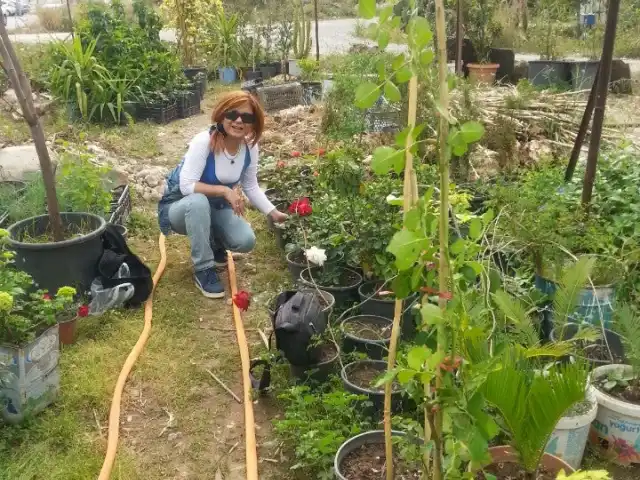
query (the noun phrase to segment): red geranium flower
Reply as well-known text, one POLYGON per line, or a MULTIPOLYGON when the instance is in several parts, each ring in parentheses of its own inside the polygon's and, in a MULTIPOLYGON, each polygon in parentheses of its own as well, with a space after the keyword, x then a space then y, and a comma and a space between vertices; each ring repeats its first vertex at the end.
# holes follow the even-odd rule
POLYGON ((288 208, 289 214, 297 214, 301 216, 309 216, 312 212, 312 207, 310 201, 307 197, 305 197, 294 201, 288 208))
POLYGON ((326 152, 327 151, 323 148, 319 148, 318 150, 318 154, 319 156, 323 156, 326 152))
POLYGON ((87 305, 82 305, 78 308, 77 315, 79 317, 87 317, 89 314, 89 306, 87 305))
POLYGON ((44 293, 42 298, 44 298, 42 299, 46 301, 50 301, 52 300, 52 296, 48 293, 44 293))
POLYGON ((301 156, 301 153, 298 151, 292 151, 291 154, 291 156, 296 158, 301 156))
POLYGON ((313 174, 313 176, 317 177, 319 176, 319 172, 318 171, 314 171, 313 174))
POLYGON ((249 307, 250 303, 250 293, 243 291, 239 291, 233 298, 233 302, 237 308, 243 311, 247 311, 249 307))
POLYGON ((281 160, 277 162, 276 167, 279 168, 284 168, 285 166, 285 162, 281 160))

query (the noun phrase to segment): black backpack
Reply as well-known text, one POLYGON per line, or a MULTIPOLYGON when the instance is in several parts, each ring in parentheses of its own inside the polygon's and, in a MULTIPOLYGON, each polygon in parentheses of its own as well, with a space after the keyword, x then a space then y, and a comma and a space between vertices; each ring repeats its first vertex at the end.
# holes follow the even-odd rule
MULTIPOLYGON (((271 349, 271 340, 275 334, 276 350, 282 354, 276 361, 286 358, 292 365, 303 366, 318 363, 319 353, 317 349, 312 347, 312 336, 323 334, 327 326, 327 319, 323 312, 323 306, 319 300, 315 291, 289 291, 281 293, 276 300, 275 310, 272 317, 273 332, 269 338, 269 349, 271 349)), ((262 391, 266 390, 270 384, 270 371, 271 363, 266 360, 253 360, 251 364, 251 376, 253 388, 262 391), (254 376, 254 369, 260 366, 264 367, 263 373, 259 379, 254 376)))
POLYGON ((113 288, 124 283, 131 283, 134 288, 134 296, 125 303, 125 307, 137 307, 146 301, 152 292, 153 286, 153 281, 150 269, 129 249, 124 238, 117 229, 113 225, 109 224, 102 236, 104 252, 99 262, 98 269, 99 274, 102 285, 106 288, 113 288), (126 278, 113 279, 123 263, 128 265, 130 272, 130 276, 126 278))

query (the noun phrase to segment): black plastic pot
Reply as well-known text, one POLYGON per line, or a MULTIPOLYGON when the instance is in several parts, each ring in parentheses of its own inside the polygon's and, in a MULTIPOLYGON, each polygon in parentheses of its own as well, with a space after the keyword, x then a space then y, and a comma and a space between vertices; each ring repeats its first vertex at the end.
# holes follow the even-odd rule
POLYGON ((178 94, 176 98, 177 106, 177 117, 182 119, 194 116, 200 113, 200 104, 201 100, 199 91, 186 91, 178 94))
POLYGON ((278 65, 277 63, 270 63, 266 64, 260 64, 258 68, 262 75, 263 80, 264 79, 268 79, 272 78, 277 75, 278 65))
POLYGON ((128 236, 128 229, 123 225, 116 224, 114 227, 120 234, 126 240, 128 236))
MULTIPOLYGON (((583 349, 585 357, 594 368, 599 366, 612 364, 625 364, 625 357, 624 348, 620 336, 616 333, 608 329, 604 329, 604 338, 600 338, 591 346, 587 346, 583 349), (589 351, 598 348, 606 348, 607 343, 612 355, 615 357, 613 362, 609 360, 603 360, 590 355, 589 351)), ((562 333, 562 340, 569 340, 573 338, 580 329, 580 325, 573 323, 567 323, 562 333)), ((560 330, 561 326, 551 329, 550 339, 553 343, 561 336, 560 330)))
MULTIPOLYGON (((338 480, 350 480, 341 473, 342 464, 344 460, 349 454, 365 445, 372 444, 385 444, 384 430, 376 430, 374 431, 368 431, 351 438, 344 442, 336 454, 334 461, 334 472, 338 480)), ((396 437, 405 436, 404 432, 396 431, 392 431, 392 436, 396 437)))
MULTIPOLYGON (((300 279, 300 274, 304 269, 309 268, 309 264, 305 260, 301 261, 296 261, 295 256, 298 255, 302 255, 304 258, 304 253, 298 250, 287 253, 286 257, 288 268, 292 282, 295 283, 300 279)), ((339 257, 331 260, 327 260, 324 265, 325 268, 329 266, 336 265, 345 257, 341 254, 339 257)), ((311 264, 311 265, 313 269, 313 264, 311 264)))
POLYGON ((496 81, 505 83, 506 82, 511 82, 514 74, 515 66, 515 53, 513 49, 499 48, 491 48, 489 56, 489 62, 494 63, 499 65, 496 75, 496 81))
POLYGON ((571 80, 571 63, 566 61, 543 60, 537 61, 530 61, 528 68, 528 79, 533 85, 543 87, 558 87, 565 88, 569 87, 571 80))
POLYGON ((192 67, 188 67, 183 69, 184 74, 187 79, 191 80, 196 77, 199 73, 203 73, 206 77, 207 72, 207 68, 203 66, 194 66, 192 67))
POLYGON ((340 350, 337 344, 332 342, 335 349, 335 355, 330 360, 317 364, 303 366, 299 366, 290 364, 290 376, 300 383, 321 384, 327 382, 330 376, 336 372, 336 368, 340 355, 340 350))
MULTIPOLYGON (((341 372, 342 381, 346 391, 359 395, 366 396, 370 405, 363 405, 364 414, 375 419, 381 418, 384 410, 384 386, 377 390, 361 387, 353 383, 350 379, 352 374, 359 368, 371 368, 379 371, 381 376, 386 371, 387 365, 386 361, 374 360, 359 360, 345 365, 341 372)), ((402 393, 400 391, 392 392, 391 399, 391 407, 392 413, 400 413, 406 410, 407 405, 403 401, 402 393)))
MULTIPOLYGON (((363 315, 375 315, 393 320, 395 309, 395 298, 379 298, 373 297, 374 292, 378 289, 379 285, 377 282, 368 282, 360 285, 358 290, 361 304, 360 311, 363 315)), ((415 337, 416 331, 416 313, 412 307, 418 300, 418 295, 414 295, 404 300, 403 305, 404 312, 402 318, 401 333, 403 338, 409 340, 415 337)))
POLYGON ((139 120, 148 120, 160 124, 166 124, 176 119, 178 115, 177 110, 177 106, 175 102, 168 102, 170 103, 141 104, 138 106, 137 115, 139 120))
POLYGON ((574 90, 589 90, 592 88, 598 69, 599 61, 576 61, 571 63, 571 76, 572 86, 574 90))
POLYGON ((71 286, 82 292, 86 291, 97 274, 98 263, 104 251, 101 236, 107 225, 105 220, 99 216, 87 213, 61 213, 62 223, 67 230, 89 231, 90 233, 60 242, 36 243, 27 243, 24 238, 43 236, 50 228, 48 215, 44 215, 25 219, 8 227, 10 248, 16 252, 15 262, 18 268, 31 275, 38 287, 55 293, 61 286, 71 286))
MULTIPOLYGON (((346 268, 341 268, 345 273, 350 272, 354 278, 350 285, 338 286, 326 286, 312 281, 312 276, 309 268, 305 268, 300 275, 300 283, 306 287, 319 288, 330 293, 334 296, 337 308, 346 307, 353 303, 358 301, 358 288, 362 281, 362 276, 356 272, 346 268)), ((314 271, 319 273, 318 269, 314 269, 314 271)))
POLYGON ((390 336, 393 323, 391 319, 373 315, 359 315, 345 319, 341 324, 340 329, 343 335, 342 351, 345 353, 359 352, 367 354, 368 357, 374 360, 380 360, 386 356, 390 342, 390 336), (382 337, 378 339, 370 339, 350 332, 348 328, 350 324, 353 325, 354 323, 371 325, 371 331, 385 330, 388 335, 382 337))

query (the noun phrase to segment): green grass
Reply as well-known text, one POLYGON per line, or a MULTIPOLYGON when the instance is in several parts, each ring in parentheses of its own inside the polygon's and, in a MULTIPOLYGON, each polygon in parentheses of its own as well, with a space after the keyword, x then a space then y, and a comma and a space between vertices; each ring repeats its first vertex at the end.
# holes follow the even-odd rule
MULTIPOLYGON (((206 374, 205 367, 212 370, 240 395, 241 391, 238 350, 235 339, 231 309, 226 300, 207 300, 198 293, 192 282, 188 243, 184 237, 172 236, 167 239, 168 267, 155 295, 151 336, 129 379, 122 404, 120 445, 112 479, 149 480, 172 478, 171 464, 180 463, 198 478, 212 478, 211 464, 218 456, 221 472, 228 468, 224 455, 236 441, 243 445, 241 408, 206 374), (181 455, 171 455, 176 447, 167 439, 170 432, 178 432, 185 447, 181 455), (226 429, 231 422, 241 428, 232 431, 239 436, 221 442, 216 429, 226 429), (176 418, 175 427, 159 436, 168 418, 167 411, 176 418), (229 411, 240 413, 229 420, 229 411)), ((0 426, 0 480, 84 480, 98 476, 106 446, 106 428, 108 416, 113 389, 123 363, 142 330, 144 313, 140 309, 112 312, 100 317, 90 317, 79 322, 78 342, 62 352, 60 366, 62 376, 60 397, 54 406, 20 426, 0 426)), ((261 215, 251 210, 249 216, 258 236, 257 248, 252 254, 236 263, 239 287, 250 291, 259 298, 277 290, 286 280, 286 268, 261 215)), ((129 243, 153 271, 158 263, 157 228, 150 207, 135 211, 130 224, 132 239, 129 243)), ((265 309, 256 301, 245 316, 252 356, 264 349, 254 327, 266 328, 269 322, 265 309)), ((241 446, 231 457, 241 464, 244 455, 241 446)), ((261 429, 269 428, 270 419, 266 416, 261 429)), ((283 478, 281 473, 266 478, 283 478)), ((264 466, 265 472, 273 468, 264 466)))

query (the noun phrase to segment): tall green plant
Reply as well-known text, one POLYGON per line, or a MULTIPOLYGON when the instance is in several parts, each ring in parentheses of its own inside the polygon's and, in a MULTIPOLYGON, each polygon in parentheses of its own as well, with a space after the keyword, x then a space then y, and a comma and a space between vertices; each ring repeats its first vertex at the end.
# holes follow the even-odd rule
POLYGON ((306 14, 304 8, 304 3, 300 0, 296 2, 295 11, 294 9, 293 47, 294 55, 296 59, 302 59, 308 57, 310 53, 312 45, 311 34, 311 20, 306 18, 306 14))
POLYGON ((210 29, 211 37, 208 43, 208 55, 222 67, 233 67, 240 59, 242 55, 240 45, 238 38, 239 18, 237 14, 226 14, 223 10, 219 10, 213 17, 210 24, 210 29))
POLYGON ((520 461, 526 472, 526 480, 535 480, 546 445, 558 422, 567 410, 576 403, 584 400, 587 384, 588 368, 578 363, 552 366, 543 373, 534 369, 524 358, 511 349, 503 355, 500 368, 488 374, 481 391, 487 401, 496 408, 511 439, 511 446, 519 453, 520 461))

